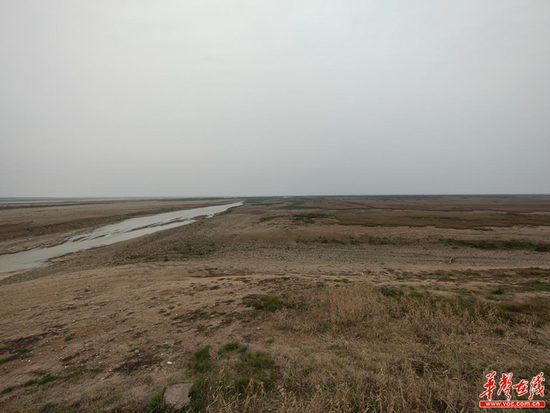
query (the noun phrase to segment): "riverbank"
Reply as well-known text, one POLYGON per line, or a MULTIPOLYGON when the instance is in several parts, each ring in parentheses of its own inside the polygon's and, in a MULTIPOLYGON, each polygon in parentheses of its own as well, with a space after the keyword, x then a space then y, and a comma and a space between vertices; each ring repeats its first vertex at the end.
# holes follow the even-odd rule
POLYGON ((59 244, 68 237, 106 225, 122 221, 127 219, 186 209, 225 204, 239 201, 230 199, 190 200, 167 200, 124 201, 70 204, 62 205, 42 205, 34 208, 31 204, 25 204, 25 208, 18 208, 0 209, 0 254, 13 253, 39 247, 47 247, 59 244))
POLYGON ((209 218, 235 207, 242 206, 242 202, 187 209, 135 218, 125 220, 97 228, 91 231, 73 236, 56 246, 38 248, 28 251, 23 251, 16 253, 0 255, 0 274, 37 268, 47 265, 53 259, 73 253, 115 244, 158 232, 191 224, 202 218, 209 218))

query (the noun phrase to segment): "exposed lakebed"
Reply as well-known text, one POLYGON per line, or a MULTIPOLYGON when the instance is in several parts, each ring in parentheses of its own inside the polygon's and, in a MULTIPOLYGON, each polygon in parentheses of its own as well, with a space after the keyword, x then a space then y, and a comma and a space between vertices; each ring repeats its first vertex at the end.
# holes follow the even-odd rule
POLYGON ((241 206, 243 202, 231 204, 190 209, 130 219, 98 228, 94 230, 71 237, 61 244, 51 247, 34 249, 11 254, 0 255, 0 273, 29 269, 45 265, 48 260, 68 254, 93 248, 109 245, 128 240, 159 231, 173 228, 193 223, 197 217, 204 216, 211 217, 216 214, 223 212, 233 207, 241 206))

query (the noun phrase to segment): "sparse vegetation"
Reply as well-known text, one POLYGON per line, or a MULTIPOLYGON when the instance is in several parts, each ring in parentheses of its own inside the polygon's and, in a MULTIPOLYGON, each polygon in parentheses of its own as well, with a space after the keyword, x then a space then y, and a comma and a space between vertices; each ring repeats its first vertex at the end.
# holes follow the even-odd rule
MULTIPOLYGON (((212 362, 211 367, 208 371, 196 372, 197 376, 190 391, 190 408, 193 412, 216 411, 223 406, 235 412, 240 412, 245 405, 250 407, 246 411, 252 412, 261 410, 250 409, 251 402, 255 405, 253 399, 261 395, 265 397, 273 390, 278 376, 278 368, 274 359, 266 352, 258 351, 251 353, 246 351, 246 347, 241 347, 239 351, 235 356, 220 359, 218 363, 212 362)), ((229 343, 230 347, 234 348, 234 343, 229 343)))
POLYGON ((503 295, 507 292, 506 291, 503 287, 499 287, 491 291, 491 294, 496 295, 503 295))
POLYGON ((261 217, 260 220, 261 223, 268 222, 275 219, 281 217, 279 216, 264 216, 266 217, 261 217))
POLYGON ((11 387, 8 387, 2 390, 1 394, 6 394, 11 392, 16 388, 13 386, 9 386, 11 387))
POLYGON ((51 382, 52 382, 59 378, 58 377, 50 375, 43 378, 38 381, 38 385, 44 385, 51 382))
POLYGON ((7 357, 0 359, 0 365, 6 363, 7 363, 16 359, 16 356, 11 356, 7 357))
POLYGON ((447 239, 442 241, 450 246, 466 247, 491 250, 495 249, 512 250, 530 250, 540 252, 550 252, 550 244, 544 243, 536 243, 518 240, 469 240, 447 239))
POLYGON ((121 395, 119 394, 115 394, 106 400, 104 404, 107 406, 112 404, 115 403, 121 399, 121 395))
POLYGON ((381 294, 387 297, 397 297, 404 294, 403 293, 403 292, 399 290, 397 290, 393 288, 386 287, 382 287, 380 290, 381 294))
MULTIPOLYGON (((144 239, 68 258, 29 275, 52 274, 52 282, 38 282, 11 275, 4 311, 4 325, 20 333, 7 335, 0 344, 4 386, 1 404, 16 412, 20 403, 45 412, 172 412, 162 397, 167 386, 192 382, 191 405, 184 413, 248 413, 275 411, 294 413, 349 412, 465 412, 475 410, 487 371, 513 371, 515 380, 548 370, 550 314, 550 271, 545 253, 534 253, 534 245, 548 236, 543 229, 517 228, 484 230, 486 212, 452 212, 462 201, 374 199, 311 199, 257 199, 227 216, 156 234, 144 239), (446 241, 448 237, 482 238, 496 244, 478 246, 446 241), (57 285, 68 269, 75 270, 68 287, 57 285), (419 231, 413 228, 433 224, 439 228, 476 228, 476 231, 438 230, 428 226, 419 231), (497 244, 512 233, 525 244, 497 244), (41 303, 41 294, 52 300, 41 303), (432 216, 412 219, 413 214, 432 216), (87 320, 95 324, 86 330, 87 320)), ((499 216, 506 225, 524 218, 491 212, 493 221, 499 216)), ((484 203, 498 210, 499 204, 491 199, 484 203)), ((550 220, 535 213, 533 220, 550 220)))
POLYGON ((550 291, 550 283, 537 280, 533 281, 532 281, 524 283, 520 288, 521 291, 542 291, 546 292, 550 291))
POLYGON ((538 297, 531 299, 528 302, 504 302, 499 304, 497 314, 501 319, 514 324, 518 324, 529 323, 541 326, 550 322, 550 302, 549 298, 538 297))
POLYGON ((307 209, 309 208, 301 205, 305 203, 305 201, 303 200, 293 200, 295 201, 291 201, 290 204, 284 206, 279 208, 280 209, 307 209))
POLYGON ((319 244, 317 243, 326 244, 349 245, 357 246, 365 244, 374 245, 395 245, 398 243, 403 244, 407 243, 403 240, 391 240, 387 238, 371 237, 367 239, 360 239, 362 240, 354 239, 348 239, 324 238, 320 237, 320 238, 308 240, 297 240, 296 243, 311 244, 319 244))
POLYGON ((293 220, 296 222, 300 222, 306 224, 311 224, 315 223, 316 218, 317 219, 336 218, 332 215, 328 215, 323 213, 307 213, 305 214, 296 214, 292 216, 293 220))
POLYGON ((218 350, 218 354, 221 355, 226 353, 230 351, 237 350, 239 347, 239 342, 235 341, 228 343, 218 350))
POLYGON ((239 376, 235 381, 237 390, 240 394, 243 394, 248 386, 252 381, 261 382, 266 390, 271 390, 274 386, 277 376, 277 371, 275 361, 267 352, 257 351, 253 353, 246 353, 242 355, 240 361, 236 364, 236 369, 239 376))
POLYGON ((281 205, 287 203, 285 202, 265 202, 260 203, 253 203, 250 205, 255 206, 268 206, 281 205))
POLYGON ((254 302, 252 305, 255 309, 264 311, 273 312, 281 309, 284 307, 284 303, 281 297, 275 296, 264 296, 254 302))
MULTIPOLYGON (((285 298, 286 310, 269 313, 263 328, 276 330, 284 336, 277 347, 277 358, 264 351, 250 351, 236 342, 229 342, 217 351, 224 357, 213 359, 207 346, 196 351, 190 364, 191 370, 196 376, 191 393, 191 409, 197 412, 215 412, 267 411, 275 402, 282 411, 321 413, 327 411, 367 411, 378 408, 383 411, 431 412, 448 411, 468 411, 474 409, 479 398, 479 383, 485 371, 506 367, 526 377, 541 367, 525 363, 524 354, 528 353, 537 360, 543 360, 546 348, 533 338, 532 326, 550 321, 550 306, 543 299, 525 303, 483 303, 470 294, 441 296, 409 289, 405 291, 388 287, 376 288, 363 284, 343 285, 339 288, 320 288, 297 291, 285 298), (390 391, 396 386, 411 390, 401 393, 390 391), (461 383, 461 392, 454 392, 452 383, 461 383), (285 397, 281 398, 275 388, 284 389, 285 397), (207 367, 196 368, 196 362, 206 363, 207 367), (529 339, 518 331, 531 331, 529 339), (499 350, 503 345, 508 349, 505 355, 499 350)), ((497 289, 496 296, 505 294, 497 289)), ((267 345, 275 340, 269 337, 267 345)))
POLYGON ((162 413, 168 410, 164 400, 162 393, 158 393, 151 399, 148 406, 147 413, 162 413))
POLYGON ((206 372, 212 368, 213 362, 210 353, 210 346, 206 346, 201 348, 194 353, 194 360, 190 364, 190 368, 197 374, 206 372))
MULTIPOLYGON (((281 382, 284 389, 301 389, 287 402, 301 406, 300 411, 320 412, 335 409, 339 411, 366 411, 378 405, 384 411, 392 406, 399 411, 440 411, 442 402, 449 411, 472 410, 478 398, 477 383, 485 370, 499 367, 501 362, 526 375, 531 372, 524 363, 523 355, 527 352, 541 355, 544 349, 535 349, 524 337, 507 335, 511 327, 498 313, 500 306, 485 305, 471 297, 441 297, 415 291, 406 294, 394 289, 376 289, 364 285, 337 289, 321 289, 289 297, 292 305, 293 300, 304 304, 298 309, 290 304, 291 311, 274 314, 275 323, 286 335, 284 342, 299 343, 312 337, 324 337, 316 340, 317 346, 323 343, 339 360, 338 368, 332 367, 329 373, 319 360, 326 360, 327 353, 320 352, 307 358, 293 358, 281 366, 281 382), (446 381, 457 382, 464 383, 459 394, 446 391, 446 381), (415 391, 394 397, 388 383, 415 391), (504 343, 514 348, 504 356, 498 349, 504 343), (315 370, 315 375, 304 374, 296 376, 301 365, 305 372, 315 370), (321 385, 320 393, 313 389, 321 385)), ((532 306, 517 308, 519 314, 536 310, 538 314, 550 314, 548 304, 541 308, 537 303, 532 306)))

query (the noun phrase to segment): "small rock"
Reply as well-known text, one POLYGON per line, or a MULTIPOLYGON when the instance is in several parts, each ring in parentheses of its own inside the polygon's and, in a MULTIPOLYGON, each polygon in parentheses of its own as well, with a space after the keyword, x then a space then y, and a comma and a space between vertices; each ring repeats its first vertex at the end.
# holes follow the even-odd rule
POLYGON ((189 392, 193 384, 194 383, 183 383, 172 385, 167 387, 164 393, 164 400, 167 405, 177 410, 181 410, 188 405, 190 401, 189 396, 189 392))

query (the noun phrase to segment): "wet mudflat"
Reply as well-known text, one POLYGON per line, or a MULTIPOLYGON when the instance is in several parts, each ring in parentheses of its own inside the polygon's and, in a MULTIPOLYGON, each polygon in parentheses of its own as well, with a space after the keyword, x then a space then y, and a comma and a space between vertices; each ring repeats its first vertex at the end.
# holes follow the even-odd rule
POLYGON ((117 223, 104 226, 87 233, 77 235, 69 238, 62 244, 46 248, 37 248, 12 254, 0 255, 0 273, 15 271, 39 267, 45 265, 49 259, 84 250, 109 245, 128 240, 159 231, 193 223, 197 217, 204 216, 210 217, 218 213, 226 211, 230 208, 242 205, 242 202, 224 205, 203 207, 129 219, 117 223))

